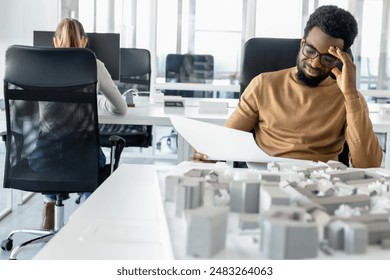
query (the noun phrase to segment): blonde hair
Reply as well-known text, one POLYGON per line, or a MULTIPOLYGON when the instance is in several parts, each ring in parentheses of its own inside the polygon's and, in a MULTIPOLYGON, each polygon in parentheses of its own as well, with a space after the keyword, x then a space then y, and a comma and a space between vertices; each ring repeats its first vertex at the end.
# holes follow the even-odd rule
POLYGON ((72 47, 75 48, 80 48, 84 47, 82 44, 82 39, 87 37, 86 36, 83 26, 82 25, 78 20, 70 18, 64 18, 58 25, 55 34, 59 41, 59 47, 66 48, 72 47))

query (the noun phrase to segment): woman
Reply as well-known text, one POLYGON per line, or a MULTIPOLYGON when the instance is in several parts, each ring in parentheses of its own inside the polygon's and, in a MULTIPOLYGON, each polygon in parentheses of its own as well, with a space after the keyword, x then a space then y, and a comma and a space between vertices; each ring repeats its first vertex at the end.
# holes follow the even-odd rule
MULTIPOLYGON (((126 114, 127 110, 127 106, 125 101, 118 89, 112 80, 110 75, 104 64, 97 58, 97 90, 103 94, 98 100, 98 109, 109 112, 113 114, 122 115, 126 114)), ((65 18, 58 24, 53 41, 55 48, 85 48, 88 42, 88 39, 80 22, 74 19, 69 18, 65 18)), ((46 141, 51 138, 45 132, 45 126, 50 126, 49 119, 41 125, 43 126, 37 145, 30 158, 30 167, 37 172, 44 172, 46 165, 50 164, 50 160, 43 160, 50 151, 54 154, 52 147, 56 144, 54 140, 46 141)), ((55 195, 45 195, 45 203, 43 211, 43 215, 42 228, 47 229, 54 229, 54 213, 55 195)), ((99 167, 104 167, 106 160, 102 151, 100 151, 99 162, 99 167)), ((45 104, 44 108, 46 115, 50 109, 50 104, 45 104)), ((72 107, 68 113, 72 115, 72 107)))
MULTIPOLYGON (((110 75, 104 64, 97 58, 97 63, 98 85, 97 84, 98 91, 102 93, 104 97, 99 99, 98 104, 99 110, 104 110, 115 114, 124 115, 127 111, 127 105, 117 87, 112 80, 110 75)), ((55 47, 58 48, 85 48, 88 42, 88 39, 81 23, 75 19, 65 18, 58 24, 53 41, 55 47)))

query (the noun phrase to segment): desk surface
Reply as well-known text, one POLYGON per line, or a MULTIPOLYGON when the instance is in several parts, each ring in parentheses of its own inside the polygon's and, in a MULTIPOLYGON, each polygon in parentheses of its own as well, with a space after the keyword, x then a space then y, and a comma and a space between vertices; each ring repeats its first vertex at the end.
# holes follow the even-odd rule
POLYGON ((390 98, 390 91, 388 90, 360 90, 361 93, 365 96, 369 96, 383 98, 390 98))
POLYGON ((154 175, 158 166, 140 165, 121 165, 71 216, 69 221, 35 257, 35 259, 135 259, 174 259, 162 202, 157 179, 154 175))
MULTIPOLYGON (((61 230, 33 259, 39 260, 52 259, 89 259, 93 260, 104 259, 108 260, 131 259, 189 259, 185 252, 185 237, 186 227, 184 219, 173 217, 173 204, 166 201, 163 205, 160 189, 164 176, 176 167, 169 166, 135 165, 122 164, 117 171, 91 195, 89 199, 72 214, 69 221, 61 230)), ((253 242, 253 238, 259 235, 255 232, 244 233, 237 230, 237 215, 232 214, 229 220, 229 232, 225 249, 213 257, 217 259, 263 259, 257 245, 253 242)), ((354 255, 348 255, 343 252, 337 252, 332 257, 322 254, 317 257, 321 259, 389 259, 390 251, 381 249, 377 246, 370 246, 366 254, 354 255)), ((200 164, 196 164, 197 169, 200 164)))
MULTIPOLYGON (((119 116, 113 115, 107 112, 99 112, 99 123, 131 124, 158 125, 171 125, 169 118, 172 115, 177 115, 211 123, 222 125, 234 111, 239 101, 238 99, 233 99, 197 98, 183 98, 185 101, 185 108, 164 108, 163 103, 154 103, 150 102, 148 97, 134 97, 135 107, 130 107, 126 115, 124 116, 119 116), (199 101, 218 102, 226 102, 228 105, 228 109, 226 113, 199 113, 199 101)), ((368 107, 373 124, 385 125, 389 126, 388 130, 390 131, 390 120, 381 120, 378 115, 379 109, 387 104, 373 103, 368 103, 368 107)))
POLYGON ((138 97, 134 99, 135 107, 129 108, 127 114, 123 116, 116 116, 106 112, 99 112, 99 123, 129 124, 140 125, 171 125, 170 116, 173 115, 185 117, 202 121, 219 125, 223 125, 226 120, 233 112, 238 102, 236 99, 218 99, 218 101, 223 101, 229 103, 227 113, 199 113, 199 101, 203 100, 216 101, 213 99, 185 98, 185 108, 164 108, 163 103, 150 103, 147 97, 138 97))
POLYGON ((200 91, 215 91, 236 92, 240 92, 240 84, 232 84, 228 79, 220 80, 211 80, 206 83, 175 83, 165 82, 165 78, 157 78, 156 82, 154 85, 154 89, 169 90, 188 90, 195 91, 193 90, 200 91))

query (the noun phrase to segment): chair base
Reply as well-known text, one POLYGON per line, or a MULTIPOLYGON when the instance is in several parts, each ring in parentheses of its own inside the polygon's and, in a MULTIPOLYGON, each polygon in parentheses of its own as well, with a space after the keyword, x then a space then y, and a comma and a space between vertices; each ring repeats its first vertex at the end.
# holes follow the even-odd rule
POLYGON ((19 252, 26 246, 30 244, 34 244, 39 243, 46 242, 52 237, 61 229, 64 224, 64 206, 62 203, 62 194, 58 194, 60 195, 56 195, 55 216, 55 225, 54 229, 47 230, 45 229, 20 229, 14 230, 9 234, 7 238, 1 242, 1 249, 7 251, 11 251, 9 259, 11 260, 15 260, 19 252), (28 240, 24 242, 17 246, 13 250, 13 236, 17 233, 25 233, 35 235, 39 235, 38 237, 28 240))
POLYGON ((165 138, 166 140, 166 142, 167 146, 171 148, 172 139, 173 140, 175 140, 176 146, 176 150, 178 147, 178 135, 177 133, 173 128, 170 133, 170 135, 167 135, 160 138, 156 145, 157 150, 161 150, 162 142, 165 138))
POLYGON ((1 244, 1 248, 6 251, 11 251, 10 256, 9 259, 12 260, 16 260, 16 258, 18 254, 21 250, 24 247, 30 244, 35 244, 39 243, 46 242, 52 237, 53 237, 56 232, 57 231, 52 230, 34 229, 20 229, 12 231, 9 235, 8 238, 2 241, 1 244), (41 235, 33 239, 28 240, 22 243, 15 247, 12 251, 11 250, 13 246, 13 236, 17 233, 26 233, 36 235, 41 235))

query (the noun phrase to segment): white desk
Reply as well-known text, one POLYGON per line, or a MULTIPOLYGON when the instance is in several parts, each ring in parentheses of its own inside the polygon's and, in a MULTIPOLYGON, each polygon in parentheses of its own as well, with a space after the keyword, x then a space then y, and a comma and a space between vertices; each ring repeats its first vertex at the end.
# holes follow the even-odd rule
MULTIPOLYGON (((60 259, 82 260, 87 259, 93 260, 160 259, 186 259, 191 258, 185 254, 185 238, 186 226, 183 218, 174 218, 172 203, 165 202, 163 207, 162 196, 160 191, 161 183, 166 172, 176 167, 169 166, 133 165, 124 164, 119 167, 117 171, 92 194, 89 199, 72 214, 68 223, 45 246, 33 259, 37 260, 60 259)), ((229 232, 227 238, 226 248, 213 257, 217 259, 264 259, 258 248, 258 244, 253 243, 253 237, 259 234, 251 232, 244 234, 238 230, 237 214, 231 213, 229 219, 229 232)), ((389 251, 380 249, 379 246, 370 246, 366 254, 354 255, 348 255, 343 252, 337 252, 331 257, 320 252, 318 258, 323 259, 389 259, 389 251)), ((199 164, 192 164, 198 168, 199 164)))
POLYGON ((365 96, 367 96, 381 98, 387 99, 385 98, 390 98, 390 91, 388 90, 360 90, 360 92, 365 96))
MULTIPOLYGON (((218 99, 218 101, 223 101, 228 102, 229 106, 227 113, 223 114, 213 114, 199 113, 199 100, 209 100, 211 99, 185 98, 186 107, 182 108, 164 108, 163 103, 150 103, 148 98, 144 97, 138 97, 134 100, 135 106, 130 108, 125 116, 116 116, 104 112, 99 114, 99 123, 125 124, 144 125, 154 125, 171 126, 170 116, 173 115, 180 116, 219 125, 223 125, 228 118, 233 112, 238 102, 238 99, 218 99)), ((178 138, 178 163, 189 159, 192 152, 189 144, 179 135, 178 138)))
POLYGON ((240 84, 231 84, 229 80, 211 80, 207 83, 167 83, 164 78, 157 78, 156 82, 153 87, 158 90, 179 90, 202 91, 212 91, 235 92, 240 92, 240 84))
MULTIPOLYGON (((35 259, 70 259, 74 260, 89 259, 93 260, 100 259, 173 259, 173 253, 159 188, 156 173, 157 166, 139 165, 121 165, 90 197, 87 201, 78 208, 71 216, 69 221, 35 257, 35 259)), ((167 170, 171 167, 163 167, 167 170)))
POLYGON ((376 103, 368 103, 368 105, 370 116, 373 126, 373 130, 377 133, 384 133, 386 136, 385 147, 382 148, 384 148, 386 152, 384 161, 385 165, 385 168, 389 169, 390 167, 390 120, 385 120, 381 118, 380 119, 379 112, 380 108, 386 104, 376 103))
POLYGON ((113 115, 107 112, 99 112, 99 123, 129 124, 146 125, 171 125, 170 118, 171 115, 176 115, 199 120, 220 125, 222 125, 234 110, 238 103, 238 99, 223 99, 201 98, 184 98, 185 102, 185 108, 164 108, 163 103, 150 103, 148 97, 137 97, 134 99, 135 107, 130 107, 126 115, 122 116, 113 115), (225 114, 199 113, 199 103, 201 100, 210 101, 216 100, 223 101, 228 103, 228 112, 225 114))

